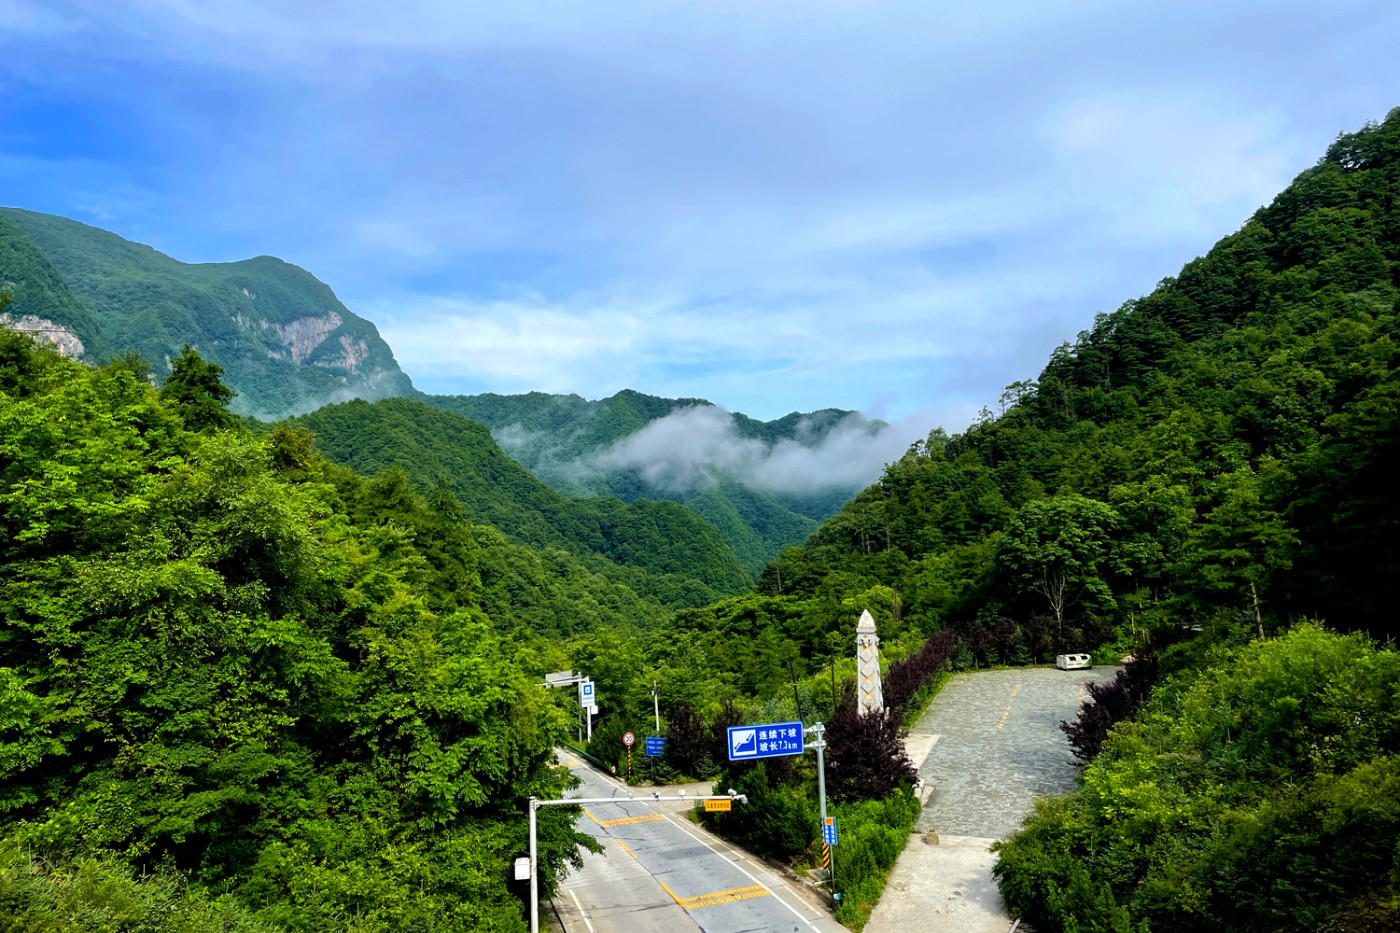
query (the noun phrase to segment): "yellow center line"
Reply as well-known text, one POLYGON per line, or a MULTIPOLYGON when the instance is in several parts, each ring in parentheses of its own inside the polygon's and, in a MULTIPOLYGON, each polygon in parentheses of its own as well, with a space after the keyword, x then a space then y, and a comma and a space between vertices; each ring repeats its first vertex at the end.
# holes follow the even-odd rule
POLYGON ((651 822, 660 821, 665 819, 664 815, 660 814, 648 814, 618 818, 599 822, 599 825, 605 828, 651 822))
POLYGON ((582 810, 585 815, 596 824, 600 826, 605 825, 584 806, 582 810))
POLYGON ((626 843, 621 840, 615 840, 622 850, 635 859, 636 861, 637 857, 635 853, 626 843))
POLYGON ((770 893, 760 885, 754 885, 746 887, 714 892, 690 897, 682 900, 682 905, 687 907, 698 906, 707 906, 704 902, 716 902, 728 899, 735 899, 739 896, 750 897, 770 893))
POLYGON ((688 911, 710 906, 770 895, 771 891, 761 885, 756 885, 682 898, 677 895, 664 881, 658 878, 659 885, 677 904, 688 911))
POLYGON ((1004 727, 1012 707, 1022 685, 1019 681, 1013 689, 1008 705, 1002 714, 999 722, 996 728, 999 732, 1004 727))

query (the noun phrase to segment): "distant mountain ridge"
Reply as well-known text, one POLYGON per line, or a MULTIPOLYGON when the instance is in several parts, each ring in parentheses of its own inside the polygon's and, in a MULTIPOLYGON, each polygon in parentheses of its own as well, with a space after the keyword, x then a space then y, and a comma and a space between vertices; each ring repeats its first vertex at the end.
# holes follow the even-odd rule
POLYGON ((426 396, 427 403, 486 425, 505 452, 550 486, 575 497, 612 496, 627 502, 665 498, 688 506, 712 524, 741 557, 750 572, 756 572, 786 545, 800 543, 871 480, 882 463, 874 463, 870 474, 828 475, 821 451, 835 439, 872 440, 889 426, 855 412, 834 409, 792 414, 767 422, 732 413, 702 398, 668 399, 627 390, 594 402, 575 395, 554 395, 538 392, 519 395, 426 396), (784 455, 804 458, 781 475, 776 463, 784 455))
POLYGON ((276 418, 354 397, 373 399, 412 394, 415 390, 372 323, 350 312, 326 284, 300 268, 268 255, 230 263, 187 264, 112 233, 70 219, 13 208, 0 208, 0 279, 14 294, 6 326, 46 333, 70 355, 100 364, 110 355, 134 352, 152 364, 159 379, 186 342, 225 370, 227 383, 239 393, 232 406, 236 412, 276 418))

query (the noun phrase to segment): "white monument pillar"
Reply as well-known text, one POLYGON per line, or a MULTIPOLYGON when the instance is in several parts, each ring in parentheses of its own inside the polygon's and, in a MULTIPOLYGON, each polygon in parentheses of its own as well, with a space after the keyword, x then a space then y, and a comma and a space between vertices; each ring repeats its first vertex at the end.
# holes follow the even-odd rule
POLYGON ((858 711, 863 715, 884 710, 881 684, 880 663, 878 647, 879 641, 874 620, 869 611, 865 610, 861 615, 857 628, 858 711))

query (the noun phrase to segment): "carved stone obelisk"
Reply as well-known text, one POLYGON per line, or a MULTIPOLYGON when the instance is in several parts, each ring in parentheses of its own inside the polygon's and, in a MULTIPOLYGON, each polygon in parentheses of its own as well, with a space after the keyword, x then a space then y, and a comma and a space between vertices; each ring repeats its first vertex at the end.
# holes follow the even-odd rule
POLYGON ((861 615, 857 628, 858 711, 863 715, 884 710, 881 684, 880 661, 878 647, 879 641, 874 620, 869 611, 865 610, 861 615))

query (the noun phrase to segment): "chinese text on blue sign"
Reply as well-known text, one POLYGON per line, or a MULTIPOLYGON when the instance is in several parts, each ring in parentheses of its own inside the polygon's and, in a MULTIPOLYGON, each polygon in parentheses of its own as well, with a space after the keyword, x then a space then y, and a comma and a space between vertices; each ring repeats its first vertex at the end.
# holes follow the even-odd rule
POLYGON ((665 737, 647 737, 645 740, 645 754, 650 757, 661 757, 664 753, 666 741, 665 737))
POLYGON ((805 750, 803 731, 803 724, 799 722, 779 723, 728 727, 729 760, 746 760, 802 754, 805 750))

